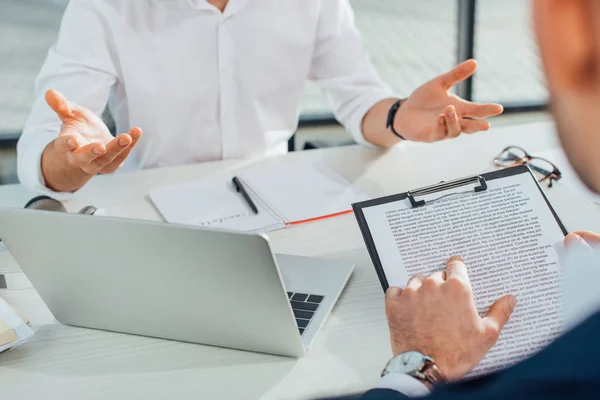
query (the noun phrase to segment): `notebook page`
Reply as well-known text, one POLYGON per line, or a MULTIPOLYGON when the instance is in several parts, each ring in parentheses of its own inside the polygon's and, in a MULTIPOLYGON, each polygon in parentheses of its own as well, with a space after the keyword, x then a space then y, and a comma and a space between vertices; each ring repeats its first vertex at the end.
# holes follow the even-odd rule
POLYGON ((467 266, 479 312, 483 316, 495 300, 507 294, 515 294, 518 304, 509 322, 503 330, 497 343, 469 376, 478 376, 511 365, 531 355, 547 345, 563 331, 561 314, 560 281, 561 273, 554 244, 565 237, 530 174, 520 174, 488 181, 488 191, 479 193, 470 193, 446 197, 420 208, 411 209, 409 199, 362 209, 389 284, 404 287, 409 277, 417 273, 429 274, 445 268, 445 262, 451 255, 462 255, 467 266))
POLYGON ((236 191, 232 182, 233 175, 215 177, 187 183, 159 188, 150 192, 149 197, 166 221, 174 223, 247 232, 262 232, 285 227, 283 222, 273 214, 257 195, 247 188, 250 196, 259 210, 259 214, 254 214, 240 193, 236 191))
POLYGON ((322 163, 308 162, 290 162, 282 164, 263 166, 247 170, 240 174, 240 178, 260 196, 276 214, 287 223, 297 222, 335 214, 352 210, 352 203, 367 200, 367 196, 355 188, 345 179, 330 167, 322 163))

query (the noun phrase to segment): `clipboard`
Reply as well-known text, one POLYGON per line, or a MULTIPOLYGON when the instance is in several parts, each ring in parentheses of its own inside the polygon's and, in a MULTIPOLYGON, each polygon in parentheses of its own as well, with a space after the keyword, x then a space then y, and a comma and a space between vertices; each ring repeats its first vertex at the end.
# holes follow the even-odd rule
MULTIPOLYGON (((535 183, 539 191, 561 231, 566 236, 568 232, 561 221, 529 167, 525 165, 519 165, 513 167, 449 181, 443 181, 437 184, 396 194, 353 204, 353 209, 369 254, 374 266, 384 292, 388 289, 389 284, 370 229, 364 214, 366 208, 409 199, 412 208, 427 207, 432 201, 421 199, 425 196, 436 194, 441 196, 433 201, 445 196, 444 192, 452 189, 463 188, 467 191, 478 193, 483 193, 487 191, 489 182, 498 179, 527 173, 535 183)), ((453 196, 461 193, 454 193, 453 196)))

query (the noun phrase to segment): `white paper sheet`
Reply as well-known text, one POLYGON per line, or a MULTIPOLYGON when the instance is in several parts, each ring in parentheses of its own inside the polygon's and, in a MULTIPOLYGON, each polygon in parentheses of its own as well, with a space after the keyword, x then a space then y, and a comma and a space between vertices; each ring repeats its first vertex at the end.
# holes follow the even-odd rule
POLYGON ((571 242, 568 248, 565 248, 562 240, 554 245, 559 255, 563 278, 563 313, 566 328, 571 329, 595 313, 600 309, 600 290, 598 290, 598 283, 600 280, 600 246, 594 243, 590 244, 583 242, 571 242))
POLYGON ((239 176, 286 222, 296 222, 324 216, 332 215, 352 210, 352 204, 369 199, 366 195, 355 188, 349 182, 330 167, 322 163, 306 162, 291 162, 274 166, 259 167, 242 172, 239 176))
POLYGON ((241 195, 237 193, 231 181, 234 175, 216 177, 183 184, 160 188, 152 191, 149 196, 162 215, 168 222, 242 231, 267 231, 283 228, 287 222, 295 222, 350 211, 352 203, 365 200, 369 197, 356 190, 353 186, 330 167, 310 162, 295 162, 282 164, 261 166, 242 171, 238 175, 259 210, 259 214, 253 214, 250 208, 241 195))
POLYGON ((178 185, 169 186, 157 189, 150 193, 150 198, 163 216, 168 222, 200 226, 210 228, 228 229, 248 232, 253 231, 265 231, 283 227, 283 223, 266 207, 256 194, 249 193, 260 213, 254 214, 241 195, 235 189, 232 183, 232 176, 221 176, 178 185))
POLYGON ((560 302, 560 281, 561 273, 554 244, 563 239, 564 235, 542 196, 533 178, 528 173, 488 181, 488 191, 446 197, 420 208, 412 209, 408 200, 365 208, 363 211, 389 284, 404 287, 409 277, 418 273, 430 274, 445 268, 445 261, 452 255, 463 256, 468 269, 478 310, 483 316, 495 300, 507 294, 514 294, 518 300, 517 307, 496 345, 473 371, 470 376, 482 375, 513 364, 543 348, 563 331, 560 302))

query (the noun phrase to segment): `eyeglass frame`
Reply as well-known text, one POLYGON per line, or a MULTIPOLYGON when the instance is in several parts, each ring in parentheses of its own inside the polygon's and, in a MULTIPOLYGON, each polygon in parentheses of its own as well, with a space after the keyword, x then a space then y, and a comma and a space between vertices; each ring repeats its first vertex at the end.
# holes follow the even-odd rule
POLYGON ((526 151, 522 148, 518 146, 511 145, 502 150, 494 160, 494 164, 498 167, 505 168, 509 168, 513 166, 520 165, 527 165, 538 172, 541 172, 533 165, 531 165, 531 162, 536 159, 546 162, 553 167, 553 171, 546 175, 541 179, 538 180, 539 184, 549 179, 548 184, 549 189, 553 186, 553 182, 562 179, 562 174, 558 168, 553 163, 546 159, 540 157, 532 156, 526 151), (508 166, 500 164, 500 156, 509 150, 514 148, 522 151, 525 156, 521 159, 508 166))

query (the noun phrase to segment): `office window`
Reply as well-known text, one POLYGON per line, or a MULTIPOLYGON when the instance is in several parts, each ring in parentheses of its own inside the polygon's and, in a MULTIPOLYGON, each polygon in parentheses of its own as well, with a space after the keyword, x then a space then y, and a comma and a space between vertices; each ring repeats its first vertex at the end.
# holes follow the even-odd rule
MULTIPOLYGON (((455 1, 439 0, 350 0, 355 12, 357 25, 362 35, 365 46, 380 77, 400 96, 407 96, 419 85, 429 79, 449 69, 456 63, 456 49, 457 5, 455 1)), ((304 117, 330 113, 331 109, 326 97, 318 86, 308 83, 305 90, 301 108, 304 117)))
POLYGON ((548 98, 533 31, 530 2, 520 0, 507 0, 499 1, 479 0, 476 5, 475 56, 479 63, 479 70, 473 82, 473 98, 478 101, 492 101, 510 105, 546 103, 548 98))
POLYGON ((54 42, 59 29, 61 18, 68 0, 0 0, 0 49, 0 184, 17 183, 16 170, 16 154, 14 148, 16 142, 22 130, 34 99, 34 80, 46 56, 48 49, 54 42))
POLYGON ((0 135, 14 134, 21 131, 34 99, 34 80, 46 56, 48 49, 55 41, 59 28, 62 15, 67 2, 66 0, 0 0, 0 35, 3 39, 0 43, 0 135))

